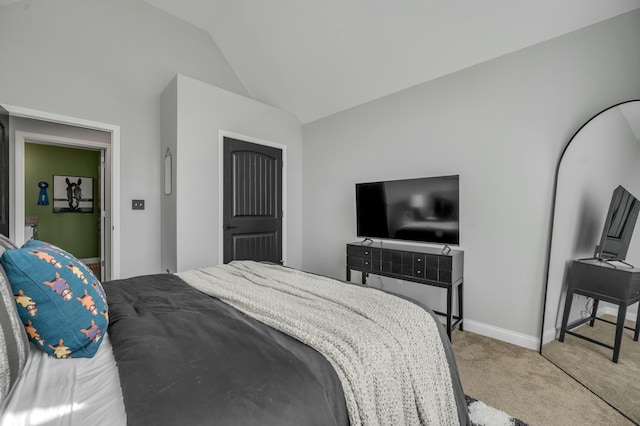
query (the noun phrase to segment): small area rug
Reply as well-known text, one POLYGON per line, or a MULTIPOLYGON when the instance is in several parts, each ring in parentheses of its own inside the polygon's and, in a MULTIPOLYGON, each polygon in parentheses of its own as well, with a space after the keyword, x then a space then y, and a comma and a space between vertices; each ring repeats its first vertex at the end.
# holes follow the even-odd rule
POLYGON ((520 420, 502 411, 488 405, 471 397, 466 396, 467 400, 469 416, 473 426, 527 426, 527 424, 520 420))

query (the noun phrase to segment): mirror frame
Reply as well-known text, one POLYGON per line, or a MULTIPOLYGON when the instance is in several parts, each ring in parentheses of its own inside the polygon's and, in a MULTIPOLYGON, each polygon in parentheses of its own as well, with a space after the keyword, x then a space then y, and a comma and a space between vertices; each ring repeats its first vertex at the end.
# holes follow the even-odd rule
MULTIPOLYGON (((581 125, 571 137, 565 145, 556 164, 552 196, 552 202, 550 212, 550 222, 547 240, 547 253, 545 265, 545 286, 543 298, 543 305, 539 337, 540 335, 539 350, 539 354, 552 363, 557 366, 557 364, 545 356, 542 352, 545 320, 549 281, 549 277, 554 226, 559 174, 562 161, 569 147, 575 139, 582 129, 602 114, 609 110, 628 103, 635 102, 640 102, 640 99, 632 99, 620 102, 606 108, 598 112, 581 125)), ((565 371, 558 366, 563 372, 565 371)))

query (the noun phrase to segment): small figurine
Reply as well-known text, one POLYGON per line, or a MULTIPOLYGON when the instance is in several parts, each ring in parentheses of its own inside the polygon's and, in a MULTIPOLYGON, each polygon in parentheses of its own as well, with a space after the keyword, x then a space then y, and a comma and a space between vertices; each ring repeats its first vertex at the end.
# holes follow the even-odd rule
POLYGON ((47 189, 49 185, 47 182, 42 181, 38 183, 38 187, 40 188, 40 191, 37 204, 40 205, 49 205, 49 201, 48 196, 47 189))

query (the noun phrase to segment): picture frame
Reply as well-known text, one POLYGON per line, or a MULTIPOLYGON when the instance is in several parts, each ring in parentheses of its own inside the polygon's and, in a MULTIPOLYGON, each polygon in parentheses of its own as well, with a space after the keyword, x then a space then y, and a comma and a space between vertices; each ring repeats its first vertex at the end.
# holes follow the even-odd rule
POLYGON ((94 213, 93 178, 81 176, 59 175, 53 175, 53 213, 94 213))

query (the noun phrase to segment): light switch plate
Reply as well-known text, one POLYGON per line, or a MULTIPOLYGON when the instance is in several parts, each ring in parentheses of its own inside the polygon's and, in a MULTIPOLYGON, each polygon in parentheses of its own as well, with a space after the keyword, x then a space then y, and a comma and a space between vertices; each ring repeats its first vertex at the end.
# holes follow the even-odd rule
POLYGON ((132 200, 132 210, 144 210, 145 208, 145 201, 143 200, 132 200))

